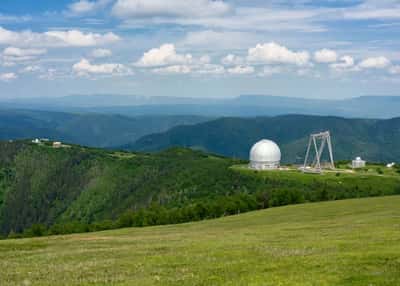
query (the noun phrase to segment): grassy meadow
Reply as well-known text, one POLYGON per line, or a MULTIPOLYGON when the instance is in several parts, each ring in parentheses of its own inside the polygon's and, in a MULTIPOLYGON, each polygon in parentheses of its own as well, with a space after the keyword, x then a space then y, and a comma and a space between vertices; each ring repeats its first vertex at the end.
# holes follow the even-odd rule
POLYGON ((390 196, 297 205, 274 208, 218 219, 185 224, 142 228, 129 228, 95 233, 0 241, 0 285, 275 285, 400 285, 400 196, 390 196))

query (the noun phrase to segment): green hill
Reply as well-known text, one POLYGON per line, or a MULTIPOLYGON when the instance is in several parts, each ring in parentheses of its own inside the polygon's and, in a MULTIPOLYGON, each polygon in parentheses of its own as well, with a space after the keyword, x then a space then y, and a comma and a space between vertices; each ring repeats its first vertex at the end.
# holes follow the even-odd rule
POLYGON ((282 150, 283 161, 292 163, 303 161, 309 134, 326 130, 330 130, 332 134, 336 160, 349 160, 357 156, 361 156, 369 161, 382 162, 400 161, 400 118, 385 120, 361 119, 347 119, 338 117, 295 115, 284 115, 286 116, 249 118, 224 118, 197 124, 193 126, 179 126, 162 133, 145 136, 132 145, 124 146, 126 150, 149 151, 161 150, 173 146, 189 147, 228 156, 247 159, 250 148, 257 141, 263 138, 271 139, 277 142, 282 150))
POLYGON ((290 204, 360 197, 400 194, 400 174, 396 168, 388 172, 384 166, 369 165, 366 169, 355 173, 328 173, 318 176, 300 173, 296 171, 276 172, 256 172, 241 168, 236 166, 247 162, 181 148, 176 148, 153 154, 110 151, 82 147, 77 145, 56 149, 51 146, 51 142, 39 145, 23 141, 0 142, 0 234, 4 236, 17 237, 21 234, 29 236, 91 231, 130 226, 144 226, 177 223, 213 218, 259 209, 290 204))
POLYGON ((0 241, 0 273, 1 285, 263 285, 303 285, 355 286, 374 285, 379 286, 400 284, 400 196, 359 199, 281 207, 213 220, 179 225, 142 228, 131 228, 87 234, 16 240, 0 241))

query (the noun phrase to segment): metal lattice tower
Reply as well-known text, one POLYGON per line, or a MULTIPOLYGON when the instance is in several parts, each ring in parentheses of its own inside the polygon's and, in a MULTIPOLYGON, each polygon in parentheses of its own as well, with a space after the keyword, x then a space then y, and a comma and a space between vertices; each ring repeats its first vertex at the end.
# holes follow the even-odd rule
POLYGON ((315 156, 313 161, 311 165, 310 164, 311 169, 309 169, 313 172, 322 173, 321 158, 325 147, 327 144, 329 155, 329 160, 330 160, 328 168, 331 169, 335 169, 334 161, 333 156, 333 152, 330 133, 329 131, 319 133, 310 135, 309 141, 304 162, 303 170, 305 173, 307 169, 307 165, 309 158, 310 152, 312 148, 315 150, 315 156))

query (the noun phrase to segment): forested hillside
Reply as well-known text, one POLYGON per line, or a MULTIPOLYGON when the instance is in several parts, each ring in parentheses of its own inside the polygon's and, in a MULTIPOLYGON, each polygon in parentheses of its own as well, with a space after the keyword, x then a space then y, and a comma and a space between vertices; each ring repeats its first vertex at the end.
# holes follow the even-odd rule
POLYGON ((107 219, 116 219, 126 210, 136 210, 156 204, 171 207, 181 207, 201 198, 240 193, 246 188, 255 187, 254 181, 235 175, 227 168, 238 161, 212 156, 184 149, 173 149, 154 155, 112 152, 75 146, 68 148, 54 149, 47 145, 39 146, 23 142, 3 142, 0 146, 0 196, 0 225, 2 233, 19 232, 36 223, 47 225, 77 221, 84 223, 90 223, 107 219))
POLYGON ((128 150, 147 151, 161 150, 173 146, 191 147, 232 157, 247 158, 251 145, 263 138, 271 139, 277 142, 282 150, 283 161, 292 163, 303 161, 309 134, 315 132, 330 130, 332 135, 335 158, 339 160, 349 160, 359 155, 370 161, 382 162, 400 161, 400 118, 385 120, 359 119, 347 119, 338 117, 295 115, 284 115, 286 116, 247 118, 222 118, 188 127, 180 126, 173 128, 167 132, 145 136, 134 144, 123 147, 128 150))
POLYGON ((343 174, 329 174, 318 176, 300 174, 296 171, 283 173, 267 172, 258 173, 231 166, 247 162, 217 156, 182 148, 176 148, 153 154, 117 152, 73 146, 55 149, 51 146, 51 142, 40 145, 22 141, 0 143, 0 230, 2 235, 15 236, 22 232, 27 236, 33 235, 81 232, 127 226, 141 226, 184 222, 217 217, 275 206, 315 201, 396 194, 400 193, 400 175, 375 173, 371 175, 343 174))
POLYGON ((72 113, 41 111, 17 110, 0 110, 0 140, 19 139, 42 137, 54 140, 60 140, 72 143, 95 147, 112 147, 133 142, 145 135, 156 132, 162 132, 178 125, 192 124, 202 122, 208 120, 208 118, 197 116, 147 116, 129 117, 118 115, 87 113, 72 113))

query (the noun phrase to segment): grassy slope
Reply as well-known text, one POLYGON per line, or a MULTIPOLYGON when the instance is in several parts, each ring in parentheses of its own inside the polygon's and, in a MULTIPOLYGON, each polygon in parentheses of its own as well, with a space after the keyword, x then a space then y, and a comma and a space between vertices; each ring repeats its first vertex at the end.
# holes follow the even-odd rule
POLYGON ((394 196, 299 205, 269 209, 221 219, 171 226, 152 227, 140 229, 132 228, 88 234, 32 239, 0 241, 0 273, 1 285, 17 285, 23 281, 38 285, 226 285, 400 285, 400 196, 394 196))

